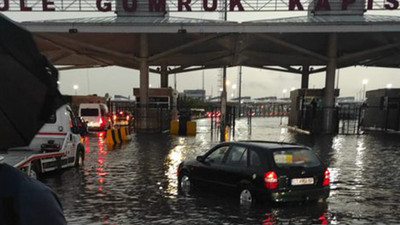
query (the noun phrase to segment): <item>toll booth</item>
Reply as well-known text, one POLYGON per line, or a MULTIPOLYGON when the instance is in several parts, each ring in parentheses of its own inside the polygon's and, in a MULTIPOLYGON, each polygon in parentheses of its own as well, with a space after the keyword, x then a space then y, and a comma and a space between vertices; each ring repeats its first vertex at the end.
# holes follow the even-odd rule
MULTIPOLYGON (((299 128, 308 131, 312 133, 321 133, 322 131, 324 107, 323 98, 324 100, 324 89, 299 89, 291 91, 290 95, 291 103, 291 107, 288 124, 289 126, 299 128)), ((334 131, 337 132, 339 123, 338 115, 338 111, 336 108, 334 119, 334 131)), ((335 89, 335 97, 339 97, 339 89, 335 89)))
POLYGON ((399 131, 400 129, 400 89, 380 89, 376 90, 366 91, 366 96, 367 100, 364 104, 364 112, 361 116, 361 125, 365 128, 376 128, 385 130, 389 129, 399 131))
POLYGON ((145 109, 142 108, 141 103, 140 105, 141 100, 139 96, 139 88, 134 88, 133 92, 136 99, 135 120, 135 128, 143 126, 138 126, 138 123, 146 122, 146 130, 139 132, 144 132, 155 133, 164 131, 169 129, 171 119, 177 112, 176 108, 177 104, 178 92, 171 88, 150 88, 149 91, 148 103, 145 107, 145 109))

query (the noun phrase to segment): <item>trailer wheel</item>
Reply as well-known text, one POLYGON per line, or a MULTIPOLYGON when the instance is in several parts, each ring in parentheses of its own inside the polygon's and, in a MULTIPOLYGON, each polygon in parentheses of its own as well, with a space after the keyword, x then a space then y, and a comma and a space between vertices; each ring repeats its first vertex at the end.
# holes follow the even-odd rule
POLYGON ((85 155, 84 147, 80 145, 79 145, 77 149, 76 154, 75 165, 73 166, 78 167, 82 167, 84 164, 84 153, 85 155))

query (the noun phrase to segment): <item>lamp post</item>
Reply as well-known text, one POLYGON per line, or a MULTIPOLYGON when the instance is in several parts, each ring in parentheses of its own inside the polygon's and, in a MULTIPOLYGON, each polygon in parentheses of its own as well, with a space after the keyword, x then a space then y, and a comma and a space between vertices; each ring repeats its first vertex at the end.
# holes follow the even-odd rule
POLYGON ((75 92, 75 95, 77 95, 77 91, 79 88, 79 86, 77 85, 73 85, 73 88, 75 92))
POLYGON ((368 83, 368 79, 363 79, 362 83, 363 87, 362 96, 363 94, 362 99, 362 101, 364 101, 366 97, 366 86, 368 83))
POLYGON ((232 92, 232 97, 235 97, 236 93, 237 84, 236 86, 236 84, 232 84, 232 90, 233 94, 232 92))

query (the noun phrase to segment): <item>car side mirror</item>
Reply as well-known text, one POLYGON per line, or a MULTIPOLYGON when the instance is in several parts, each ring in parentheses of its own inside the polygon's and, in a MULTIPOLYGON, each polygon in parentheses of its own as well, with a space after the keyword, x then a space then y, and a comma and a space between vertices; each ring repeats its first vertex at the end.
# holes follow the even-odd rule
POLYGON ((204 157, 202 156, 198 156, 197 155, 196 160, 200 162, 204 162, 204 157))

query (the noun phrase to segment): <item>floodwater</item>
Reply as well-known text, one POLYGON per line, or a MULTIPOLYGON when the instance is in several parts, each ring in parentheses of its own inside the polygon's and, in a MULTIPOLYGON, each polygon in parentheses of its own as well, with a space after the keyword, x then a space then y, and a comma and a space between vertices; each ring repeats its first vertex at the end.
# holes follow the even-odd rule
POLYGON ((238 120, 234 140, 253 139, 275 141, 295 142, 312 147, 315 151, 328 166, 331 173, 331 193, 326 203, 315 203, 278 205, 262 204, 249 207, 240 206, 238 197, 211 193, 198 193, 192 197, 178 196, 176 174, 177 166, 182 160, 197 157, 218 142, 217 134, 210 131, 210 120, 206 119, 198 120, 198 134, 194 137, 181 137, 164 134, 133 134, 133 141, 113 149, 106 147, 103 139, 94 134, 85 140, 86 150, 85 164, 83 168, 72 168, 59 173, 51 174, 42 180, 57 193, 63 205, 68 224, 250 224, 400 224, 400 135, 377 133, 358 135, 314 136, 290 132, 283 124, 287 124, 286 118, 253 118, 251 132, 245 119, 238 120))

